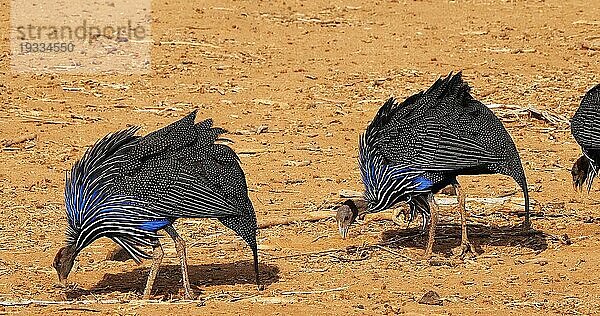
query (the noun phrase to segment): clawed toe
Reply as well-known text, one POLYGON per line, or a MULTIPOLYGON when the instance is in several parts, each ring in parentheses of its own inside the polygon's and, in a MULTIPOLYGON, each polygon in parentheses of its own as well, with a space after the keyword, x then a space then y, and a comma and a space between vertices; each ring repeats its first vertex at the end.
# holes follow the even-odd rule
POLYGON ((477 256, 477 253, 474 247, 469 241, 461 243, 461 245, 453 250, 454 256, 463 259, 469 257, 473 257, 477 256))
POLYGON ((392 220, 396 225, 401 226, 406 226, 406 215, 403 211, 396 209, 394 210, 393 211, 392 220), (400 218, 401 214, 403 217, 403 219, 400 218))
POLYGON ((192 290, 190 286, 184 286, 183 289, 183 293, 182 298, 185 300, 193 300, 197 298, 199 296, 195 296, 195 294, 193 290, 192 290))
POLYGON ((526 232, 532 230, 532 226, 531 221, 527 220, 525 220, 520 226, 521 230, 524 232, 526 232))
POLYGON ((402 227, 406 226, 406 223, 398 218, 399 217, 392 217, 392 221, 397 225, 402 227))

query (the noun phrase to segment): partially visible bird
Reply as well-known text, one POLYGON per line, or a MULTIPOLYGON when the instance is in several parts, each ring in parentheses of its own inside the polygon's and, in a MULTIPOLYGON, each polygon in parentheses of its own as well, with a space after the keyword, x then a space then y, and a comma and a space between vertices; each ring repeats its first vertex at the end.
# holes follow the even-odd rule
POLYGON ((600 84, 588 91, 582 100, 580 106, 574 115, 571 121, 571 131, 578 144, 581 146, 583 154, 574 164, 571 171, 573 179, 573 184, 575 188, 581 190, 584 183, 586 183, 587 191, 590 191, 594 178, 597 176, 600 165, 600 84))
POLYGON ((229 146, 214 143, 225 130, 213 127, 211 118, 195 124, 196 110, 182 119, 143 137, 134 136, 139 127, 131 127, 106 136, 95 143, 73 167, 66 177, 65 199, 68 224, 66 245, 57 252, 53 265, 62 284, 66 283, 75 259, 84 248, 101 237, 108 237, 120 246, 138 263, 143 259, 153 258, 152 264, 143 297, 149 298, 163 255, 158 232, 161 228, 174 240, 182 270, 185 298, 193 297, 188 276, 185 244, 172 225, 179 218, 216 218, 239 235, 250 247, 253 253, 256 281, 260 288, 256 237, 257 229, 256 215, 249 197, 244 173, 240 166, 239 159, 229 146), (152 246, 152 257, 143 251, 139 246, 152 246))
MULTIPOLYGON (((429 222, 429 238, 425 254, 431 256, 439 212, 432 196, 449 184, 455 187, 458 198, 462 230, 461 255, 475 251, 468 240, 466 222, 465 196, 457 180, 458 175, 503 174, 512 177, 523 190, 525 202, 525 218, 523 227, 530 228, 529 199, 525 174, 516 148, 510 136, 498 118, 485 106, 470 95, 470 88, 462 79, 461 72, 438 80, 426 91, 412 96, 400 104, 392 97, 383 105, 360 138, 359 147, 359 164, 362 180, 365 187, 364 197, 368 204, 368 213, 380 212, 401 202, 408 202, 410 209, 410 221, 419 213, 423 216, 423 230, 429 222)), ((345 231, 356 215, 350 221, 338 223, 341 232, 345 231)))

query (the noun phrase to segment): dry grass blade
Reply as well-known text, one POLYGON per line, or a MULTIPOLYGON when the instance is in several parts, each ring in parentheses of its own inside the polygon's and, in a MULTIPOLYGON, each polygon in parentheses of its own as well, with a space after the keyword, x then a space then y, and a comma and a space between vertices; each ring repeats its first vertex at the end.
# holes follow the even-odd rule
POLYGON ((381 245, 373 245, 373 247, 383 250, 392 254, 403 258, 408 260, 412 260, 413 259, 400 253, 396 251, 394 251, 388 248, 381 245))
POLYGON ((263 223, 259 224, 258 227, 260 229, 270 228, 271 227, 281 225, 288 225, 293 223, 302 222, 314 222, 326 219, 332 218, 336 215, 334 213, 327 211, 316 211, 308 213, 309 218, 303 217, 297 217, 277 218, 273 220, 263 223))
POLYGON ((213 48, 218 49, 222 47, 216 45, 205 43, 192 42, 184 41, 161 41, 160 44, 163 45, 180 45, 197 46, 213 48))
POLYGON ((293 295, 312 294, 319 294, 337 291, 347 290, 351 286, 344 286, 336 288, 319 290, 309 291, 291 291, 283 292, 280 294, 285 295, 293 295))

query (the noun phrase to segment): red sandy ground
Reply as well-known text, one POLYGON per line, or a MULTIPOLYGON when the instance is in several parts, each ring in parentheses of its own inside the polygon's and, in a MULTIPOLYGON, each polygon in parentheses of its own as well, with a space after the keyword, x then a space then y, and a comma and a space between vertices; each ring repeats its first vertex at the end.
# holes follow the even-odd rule
MULTIPOLYGON (((600 306, 598 185, 587 195, 573 191, 568 169, 581 153, 565 122, 549 123, 517 109, 532 107, 570 119, 586 90, 600 82, 599 2, 579 0, 455 1, 276 1, 153 1, 152 73, 148 75, 21 75, 11 73, 8 36, 9 4, 0 4, 3 38, 0 59, 0 138, 9 140, 33 132, 38 138, 16 146, 22 149, 0 151, 0 300, 122 300, 122 304, 70 304, 43 306, 0 307, 0 314, 65 313, 99 311, 103 314, 299 314, 596 314, 600 306), (65 221, 63 199, 64 173, 97 138, 133 123, 142 126, 142 133, 151 132, 198 107, 200 118, 211 117, 229 132, 236 152, 255 151, 241 156, 259 221, 263 223, 290 216, 307 217, 326 201, 336 201, 340 189, 362 190, 356 162, 358 136, 386 98, 393 94, 401 99, 428 87, 437 77, 461 68, 476 97, 485 102, 512 106, 495 108, 519 147, 535 202, 533 224, 538 231, 558 236, 568 234, 571 246, 541 233, 533 236, 502 236, 502 231, 522 222, 514 206, 468 203, 474 216, 469 229, 481 255, 455 265, 432 266, 421 261, 425 238, 406 238, 385 248, 356 248, 417 233, 418 222, 407 230, 388 220, 372 220, 352 228, 349 240, 340 239, 333 219, 270 227, 260 231, 262 278, 268 286, 259 293, 253 283, 250 249, 217 222, 209 220, 182 220, 175 225, 188 242, 191 283, 197 294, 205 299, 205 304, 179 302, 181 279, 172 243, 167 239, 165 265, 158 277, 154 294, 162 303, 138 302, 150 263, 104 261, 113 244, 103 239, 84 250, 70 279, 78 285, 67 292, 55 286, 57 278, 50 262, 64 240, 65 221), (417 302, 430 289, 440 294, 444 306, 421 305, 417 302), (159 45, 161 41, 192 41, 208 45, 159 45), (278 258, 329 249, 342 249, 336 252, 278 258), (66 124, 43 124, 43 120, 62 121, 66 124), (171 108, 160 113, 139 110, 171 108), (262 134, 254 132, 262 125, 269 127, 262 134), (63 87, 79 87, 80 91, 65 91, 63 87)), ((461 178, 469 197, 496 197, 517 191, 513 180, 498 176, 461 178)), ((444 208, 440 237, 433 251, 439 256, 451 258, 451 249, 460 244, 458 218, 451 208, 444 208)))

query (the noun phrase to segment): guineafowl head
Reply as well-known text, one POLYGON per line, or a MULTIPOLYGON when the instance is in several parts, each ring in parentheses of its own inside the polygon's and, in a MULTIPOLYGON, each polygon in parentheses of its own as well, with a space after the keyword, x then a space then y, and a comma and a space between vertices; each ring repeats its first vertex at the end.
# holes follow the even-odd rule
POLYGON ((63 285, 67 285, 67 279, 74 264, 75 259, 77 256, 76 246, 68 245, 61 248, 57 253, 55 257, 53 262, 53 266, 57 272, 59 280, 63 285))
POLYGON ((582 155, 573 165, 571 172, 573 181, 573 185, 576 190, 581 190, 582 186, 587 181, 590 166, 588 158, 582 155))

